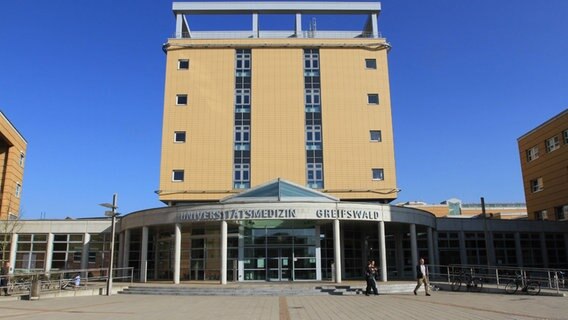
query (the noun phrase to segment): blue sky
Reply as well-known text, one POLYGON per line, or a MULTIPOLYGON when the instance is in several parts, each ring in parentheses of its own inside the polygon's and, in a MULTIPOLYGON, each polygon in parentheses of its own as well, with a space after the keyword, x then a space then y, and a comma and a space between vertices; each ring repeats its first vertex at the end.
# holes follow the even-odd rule
MULTIPOLYGON (((119 193, 118 204, 122 213, 162 206, 154 192, 158 189, 165 61, 161 46, 176 29, 170 1, 159 0, 115 1, 30 0, 26 1, 4 1, 0 6, 0 108, 28 140, 28 148, 22 198, 22 216, 28 219, 103 216, 104 209, 97 204, 111 201, 113 192, 119 193)), ((396 202, 417 200, 436 203, 456 196, 466 202, 478 202, 481 195, 489 202, 524 202, 517 138, 568 107, 568 0, 526 1, 384 0, 379 21, 380 31, 393 46, 389 59, 398 184, 402 190, 396 202)), ((261 24, 280 26, 281 20, 260 20, 261 24)), ((329 20, 321 16, 317 28, 325 29, 329 20)), ((214 20, 206 23, 227 23, 214 20)))

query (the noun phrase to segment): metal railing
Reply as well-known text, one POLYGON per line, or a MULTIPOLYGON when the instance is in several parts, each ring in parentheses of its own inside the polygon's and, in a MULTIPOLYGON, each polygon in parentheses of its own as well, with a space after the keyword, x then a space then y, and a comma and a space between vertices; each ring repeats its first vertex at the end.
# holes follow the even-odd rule
POLYGON ((524 279, 537 280, 543 289, 553 290, 559 293, 562 291, 568 291, 568 269, 534 268, 499 266, 475 265, 429 265, 430 275, 430 281, 446 283, 451 285, 454 280, 464 274, 482 279, 484 283, 498 289, 504 289, 508 283, 515 280, 519 275, 524 279))
MULTIPOLYGON (((32 287, 37 284, 38 294, 50 292, 56 292, 64 290, 80 290, 104 288, 109 279, 108 274, 108 268, 94 268, 89 269, 55 270, 48 273, 35 271, 18 271, 13 274, 0 276, 0 293, 10 295, 27 295, 32 293, 32 287)), ((127 268, 113 268, 113 282, 128 282, 132 285, 134 272, 134 268, 131 267, 127 268)))

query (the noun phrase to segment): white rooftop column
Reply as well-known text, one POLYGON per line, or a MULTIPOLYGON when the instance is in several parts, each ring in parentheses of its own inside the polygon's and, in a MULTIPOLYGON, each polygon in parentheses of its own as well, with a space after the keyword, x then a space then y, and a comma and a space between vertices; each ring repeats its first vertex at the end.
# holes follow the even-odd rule
POLYGON ((228 230, 226 221, 222 221, 221 224, 221 268, 220 272, 221 278, 220 280, 222 285, 227 284, 227 236, 228 230))
POLYGON ((252 24, 253 38, 258 38, 259 36, 258 18, 258 14, 257 12, 253 12, 252 15, 252 24))
POLYGON ((16 254, 17 250, 18 234, 16 233, 12 233, 11 239, 10 250, 10 255, 9 259, 10 263, 10 267, 9 274, 13 274, 16 262, 16 254))
POLYGON ((179 284, 180 282, 181 259, 181 225, 179 224, 175 224, 174 247, 174 284, 179 284))
POLYGON ((182 32, 183 26, 183 15, 178 13, 177 15, 176 13, 176 29, 175 38, 179 39, 182 38, 183 38, 183 30, 182 32))
POLYGON ((148 227, 143 225, 142 230, 142 235, 140 252, 140 282, 144 283, 147 282, 147 273, 148 251, 148 227))
POLYGON ((381 281, 386 283, 387 279, 387 270, 386 249, 385 224, 384 221, 380 220, 378 225, 379 233, 379 247, 380 259, 381 277, 381 281))
POLYGON ((418 262, 417 238, 416 233, 416 224, 412 223, 411 225, 410 223, 410 243, 411 249, 412 269, 413 279, 416 279, 417 275, 415 266, 418 262))
POLYGON ((46 273, 49 273, 51 269, 53 252, 53 248, 54 234, 52 233, 48 233, 47 242, 47 248, 46 253, 45 266, 44 268, 46 273))
POLYGON ((377 13, 373 13, 371 14, 372 32, 373 38, 377 38, 379 37, 378 26, 378 22, 377 13))
POLYGON ((334 223, 333 227, 334 241, 334 251, 335 271, 335 275, 336 283, 341 283, 342 281, 342 270, 341 263, 342 259, 341 254, 340 229, 340 221, 336 218, 333 223, 334 223))
POLYGON ((297 38, 301 38, 303 37, 302 26, 302 17, 301 13, 297 12, 295 16, 295 34, 297 38))

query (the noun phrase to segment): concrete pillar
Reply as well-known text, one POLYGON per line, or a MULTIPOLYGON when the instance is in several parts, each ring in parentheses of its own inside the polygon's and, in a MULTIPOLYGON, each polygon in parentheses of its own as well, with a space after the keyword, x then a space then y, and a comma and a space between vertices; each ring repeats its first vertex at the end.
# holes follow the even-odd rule
POLYGON ((142 229, 142 235, 140 253, 140 282, 143 283, 147 282, 147 274, 148 252, 148 233, 149 231, 147 226, 143 226, 142 229))
POLYGON ((435 230, 433 232, 433 238, 434 252, 435 262, 434 262, 436 266, 434 269, 434 272, 438 274, 440 273, 440 266, 439 268, 440 262, 439 250, 438 241, 438 232, 439 231, 435 230))
MULTIPOLYGON (((118 262, 118 266, 121 268, 125 267, 124 266, 124 261, 123 257, 124 253, 124 232, 120 232, 119 235, 119 243, 118 262)), ((123 270, 119 273, 124 276, 124 272, 122 272, 123 270)))
POLYGON ((179 39, 182 38, 183 38, 182 30, 183 22, 183 15, 181 14, 176 14, 176 31, 175 38, 179 39))
POLYGON ((259 36, 258 17, 258 13, 254 12, 252 15, 252 26, 253 38, 258 38, 259 36))
POLYGON ((544 268, 548 268, 549 266, 548 254, 546 241, 546 237, 544 232, 540 232, 540 240, 542 255, 543 264, 544 268))
POLYGON ((333 227, 334 237, 334 252, 335 260, 334 258, 335 266, 335 270, 336 274, 335 275, 336 283, 341 283, 342 281, 342 266, 341 268, 342 262, 341 248, 340 235, 340 222, 337 218, 336 220, 335 218, 333 227))
MULTIPOLYGON (((83 238, 83 244, 81 258, 81 269, 88 269, 89 265, 89 256, 90 238, 90 234, 88 233, 84 233, 83 238)), ((83 276, 84 278, 88 275, 84 274, 83 276)))
POLYGON ((494 232, 490 231, 486 233, 487 238, 486 243, 487 249, 486 247, 487 253, 487 261, 490 266, 495 266, 496 264, 496 258, 494 242, 493 235, 493 233, 494 232))
POLYGON ((221 259, 221 268, 220 273, 221 277, 220 281, 223 285, 227 284, 227 236, 228 230, 227 222, 225 221, 221 221, 221 255, 220 253, 221 259))
POLYGON ((396 266, 397 274, 398 278, 402 278, 404 275, 404 257, 403 240, 403 236, 401 232, 397 229, 394 235, 395 239, 395 248, 396 266))
POLYGON ((568 260, 568 233, 566 233, 564 234, 565 246, 566 256, 568 260))
POLYGON ((428 264, 433 265, 435 265, 434 250, 433 231, 431 227, 427 227, 427 235, 428 255, 428 264))
POLYGON ((378 228, 379 226, 379 238, 378 236, 379 248, 380 259, 381 281, 386 283, 387 279, 387 270, 386 247, 385 225, 384 221, 379 221, 378 228))
POLYGON ((45 268, 44 268, 46 273, 49 273, 51 269, 53 252, 54 238, 54 234, 52 233, 48 233, 47 242, 46 256, 45 263, 45 268))
POLYGON ((412 265, 411 263, 412 269, 411 267, 412 271, 413 279, 416 279, 417 275, 416 272, 416 268, 412 267, 417 264, 418 260, 417 240, 416 231, 416 225, 414 224, 410 224, 410 239, 411 255, 412 265))
POLYGON ((237 276, 238 281, 242 281, 245 280, 244 277, 244 233, 245 229, 244 226, 239 226, 238 250, 238 278, 237 276))
MULTIPOLYGON (((124 232, 124 241, 123 258, 123 262, 124 268, 126 268, 130 267, 129 262, 130 240, 131 230, 127 228, 124 232)), ((129 275, 130 275, 130 271, 129 270, 125 270, 125 272, 129 275)))
POLYGON ((181 225, 179 224, 175 224, 174 246, 174 284, 179 284, 180 282, 181 260, 181 225))
POLYGON ((522 249, 521 242, 520 234, 519 232, 515 232, 514 235, 515 244, 516 258, 516 264, 517 266, 522 268, 524 266, 523 259, 522 249))
POLYGON ((295 18, 295 34, 297 38, 301 38, 303 37, 302 28, 302 17, 301 13, 296 13, 295 18))
POLYGON ((377 38, 379 37, 378 26, 378 18, 376 13, 372 13, 371 16, 372 28, 372 32, 373 38, 377 38))
POLYGON ((460 259, 461 263, 462 264, 466 265, 468 264, 466 250, 465 233, 463 230, 459 232, 460 259))
POLYGON ((10 255, 9 259, 11 268, 10 269, 9 273, 12 275, 16 266, 16 256, 18 239, 18 235, 17 233, 13 233, 11 237, 10 251, 10 255))
POLYGON ((316 225, 315 228, 316 246, 315 250, 316 268, 316 280, 321 282, 322 278, 321 267, 321 244, 320 229, 320 225, 316 225))

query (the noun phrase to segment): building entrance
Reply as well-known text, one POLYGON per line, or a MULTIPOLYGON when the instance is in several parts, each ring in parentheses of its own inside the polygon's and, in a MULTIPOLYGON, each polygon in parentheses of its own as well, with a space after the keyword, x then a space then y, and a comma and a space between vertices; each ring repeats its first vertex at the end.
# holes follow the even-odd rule
POLYGON ((292 248, 268 248, 267 252, 268 266, 268 272, 267 281, 286 281, 291 280, 291 276, 293 271, 293 267, 292 248))

